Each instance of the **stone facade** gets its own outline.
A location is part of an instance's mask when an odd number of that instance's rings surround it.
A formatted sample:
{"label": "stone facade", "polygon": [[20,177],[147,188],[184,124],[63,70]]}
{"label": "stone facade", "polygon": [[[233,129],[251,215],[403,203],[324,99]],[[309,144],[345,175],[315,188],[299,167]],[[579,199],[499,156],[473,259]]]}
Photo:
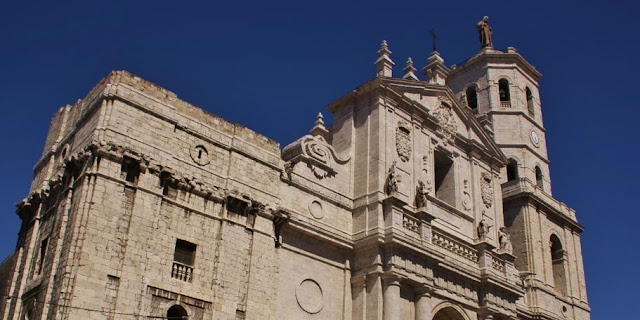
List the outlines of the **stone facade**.
{"label": "stone facade", "polygon": [[175,94],[122,70],[111,73],[77,104],[61,108],[52,120],[43,155],[35,167],[35,176],[28,196],[16,211],[23,222],[16,251],[2,319],[143,319],[149,316],[197,319],[467,319],[589,319],[579,235],[583,229],[576,221],[575,212],[552,197],[544,132],[538,95],[539,73],[511,48],[506,52],[486,48],[459,67],[446,68],[437,52],[431,54],[423,71],[429,80],[418,81],[409,60],[403,77],[394,78],[389,48],[385,42],[376,61],[377,77],[330,104],[327,109],[333,113],[333,125],[327,129],[320,114],[310,133],[285,147],[242,126],[232,124],[178,99]]}

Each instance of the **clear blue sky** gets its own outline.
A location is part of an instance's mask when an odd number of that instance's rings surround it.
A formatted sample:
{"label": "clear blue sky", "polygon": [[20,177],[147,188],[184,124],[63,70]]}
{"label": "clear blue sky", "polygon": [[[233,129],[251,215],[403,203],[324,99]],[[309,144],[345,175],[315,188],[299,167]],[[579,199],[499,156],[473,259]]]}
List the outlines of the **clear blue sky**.
{"label": "clear blue sky", "polygon": [[551,164],[551,174],[554,196],[577,210],[580,222],[586,227],[582,241],[592,319],[637,319],[638,281],[640,211],[637,206],[639,177],[638,91],[639,7],[631,1],[584,2],[546,1],[513,2],[495,1],[450,2],[418,1],[414,2],[370,1],[354,3],[323,1],[295,1],[288,3],[265,1],[211,1],[185,4],[178,1],[80,1],[75,3],[54,1],[39,3],[1,0],[0,5],[0,103],[2,109],[0,173],[0,260],[13,250],[20,222],[13,206],[27,195],[33,167],[40,155],[51,116],[61,106],[83,97],[98,81],[112,70],[125,69],[177,93],[179,97],[233,122],[240,123],[280,142],[283,146],[309,131],[316,113],[333,100],[374,76],[373,62],[382,39],[388,40],[398,75],[409,55],[420,69],[431,50],[427,30],[435,28],[440,38],[438,47],[447,65],[462,61],[479,51],[475,23],[484,15],[489,15],[496,47],[513,46],[542,73],[541,96]]}

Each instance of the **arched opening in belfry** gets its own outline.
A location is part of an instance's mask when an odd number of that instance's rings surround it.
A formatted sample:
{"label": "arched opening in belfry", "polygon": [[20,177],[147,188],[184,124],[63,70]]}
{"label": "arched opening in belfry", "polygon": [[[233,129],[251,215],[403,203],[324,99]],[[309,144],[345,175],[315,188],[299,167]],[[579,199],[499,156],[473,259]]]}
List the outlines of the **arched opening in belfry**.
{"label": "arched opening in belfry", "polygon": [[514,159],[509,159],[506,169],[507,169],[507,181],[512,181],[518,178],[518,164],[516,160]]}
{"label": "arched opening in belfry", "polygon": [[539,166],[536,166],[535,169],[536,182],[536,186],[542,189],[543,187],[543,175],[541,170]]}
{"label": "arched opening in belfry", "polygon": [[553,285],[555,289],[558,293],[562,295],[566,295],[566,286],[565,263],[565,257],[564,250],[561,243],[559,238],[555,235],[551,235],[550,240],[550,249],[552,266],[553,280]]}
{"label": "arched opening in belfry", "polygon": [[476,111],[477,107],[478,107],[477,96],[476,88],[472,86],[471,86],[466,89],[466,95],[467,103],[468,107],[474,111]]}
{"label": "arched opening in belfry", "polygon": [[173,320],[182,319],[188,319],[188,315],[186,311],[182,306],[178,305],[174,305],[168,309],[167,314],[167,319]]}
{"label": "arched opening in belfry", "polygon": [[499,87],[499,93],[500,101],[503,102],[507,102],[511,101],[510,98],[510,94],[509,83],[507,79],[500,79],[498,83]]}
{"label": "arched opening in belfry", "polygon": [[526,91],[526,95],[527,107],[529,115],[531,116],[535,115],[534,114],[533,96],[531,90],[527,86],[525,90]]}
{"label": "arched opening in belfry", "polygon": [[455,308],[451,307],[446,307],[442,309],[441,309],[434,315],[433,320],[465,320],[465,317],[458,311]]}

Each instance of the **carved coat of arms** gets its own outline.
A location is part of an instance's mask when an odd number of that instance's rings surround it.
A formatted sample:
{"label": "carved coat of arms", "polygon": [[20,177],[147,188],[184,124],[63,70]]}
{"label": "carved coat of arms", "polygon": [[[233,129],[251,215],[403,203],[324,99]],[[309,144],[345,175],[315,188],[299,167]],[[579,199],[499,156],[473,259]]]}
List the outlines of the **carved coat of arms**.
{"label": "carved coat of arms", "polygon": [[486,173],[482,173],[481,181],[481,192],[482,200],[486,207],[486,208],[490,208],[492,205],[494,196],[494,192],[492,184],[492,180],[490,174]]}
{"label": "carved coat of arms", "polygon": [[454,112],[451,106],[451,102],[445,98],[441,97],[438,97],[433,113],[438,123],[437,132],[441,134],[444,138],[444,142],[453,142],[455,138],[455,134],[457,130],[457,126]]}
{"label": "carved coat of arms", "polygon": [[411,146],[410,129],[409,125],[403,121],[399,121],[398,126],[396,130],[396,146],[399,157],[403,162],[407,162],[411,154],[411,150],[412,150]]}

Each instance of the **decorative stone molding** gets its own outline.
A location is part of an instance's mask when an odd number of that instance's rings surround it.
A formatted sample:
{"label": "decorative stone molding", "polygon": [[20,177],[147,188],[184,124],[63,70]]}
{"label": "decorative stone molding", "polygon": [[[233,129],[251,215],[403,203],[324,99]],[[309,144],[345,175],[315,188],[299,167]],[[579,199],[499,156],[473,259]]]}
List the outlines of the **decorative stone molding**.
{"label": "decorative stone molding", "polygon": [[452,103],[446,98],[441,96],[437,98],[436,104],[434,107],[433,115],[434,115],[437,121],[438,125],[437,132],[443,136],[443,143],[452,143],[454,142],[457,129],[457,126],[455,114],[452,108]]}
{"label": "decorative stone molding", "polygon": [[301,281],[300,283],[296,288],[295,293],[297,302],[301,309],[310,314],[315,314],[319,312],[323,309],[324,305],[323,298],[323,291],[321,287],[317,281],[310,278],[308,278]]}
{"label": "decorative stone molding", "polygon": [[411,155],[412,148],[411,145],[411,126],[401,119],[398,123],[396,130],[396,149],[400,159],[404,162],[408,161]]}

